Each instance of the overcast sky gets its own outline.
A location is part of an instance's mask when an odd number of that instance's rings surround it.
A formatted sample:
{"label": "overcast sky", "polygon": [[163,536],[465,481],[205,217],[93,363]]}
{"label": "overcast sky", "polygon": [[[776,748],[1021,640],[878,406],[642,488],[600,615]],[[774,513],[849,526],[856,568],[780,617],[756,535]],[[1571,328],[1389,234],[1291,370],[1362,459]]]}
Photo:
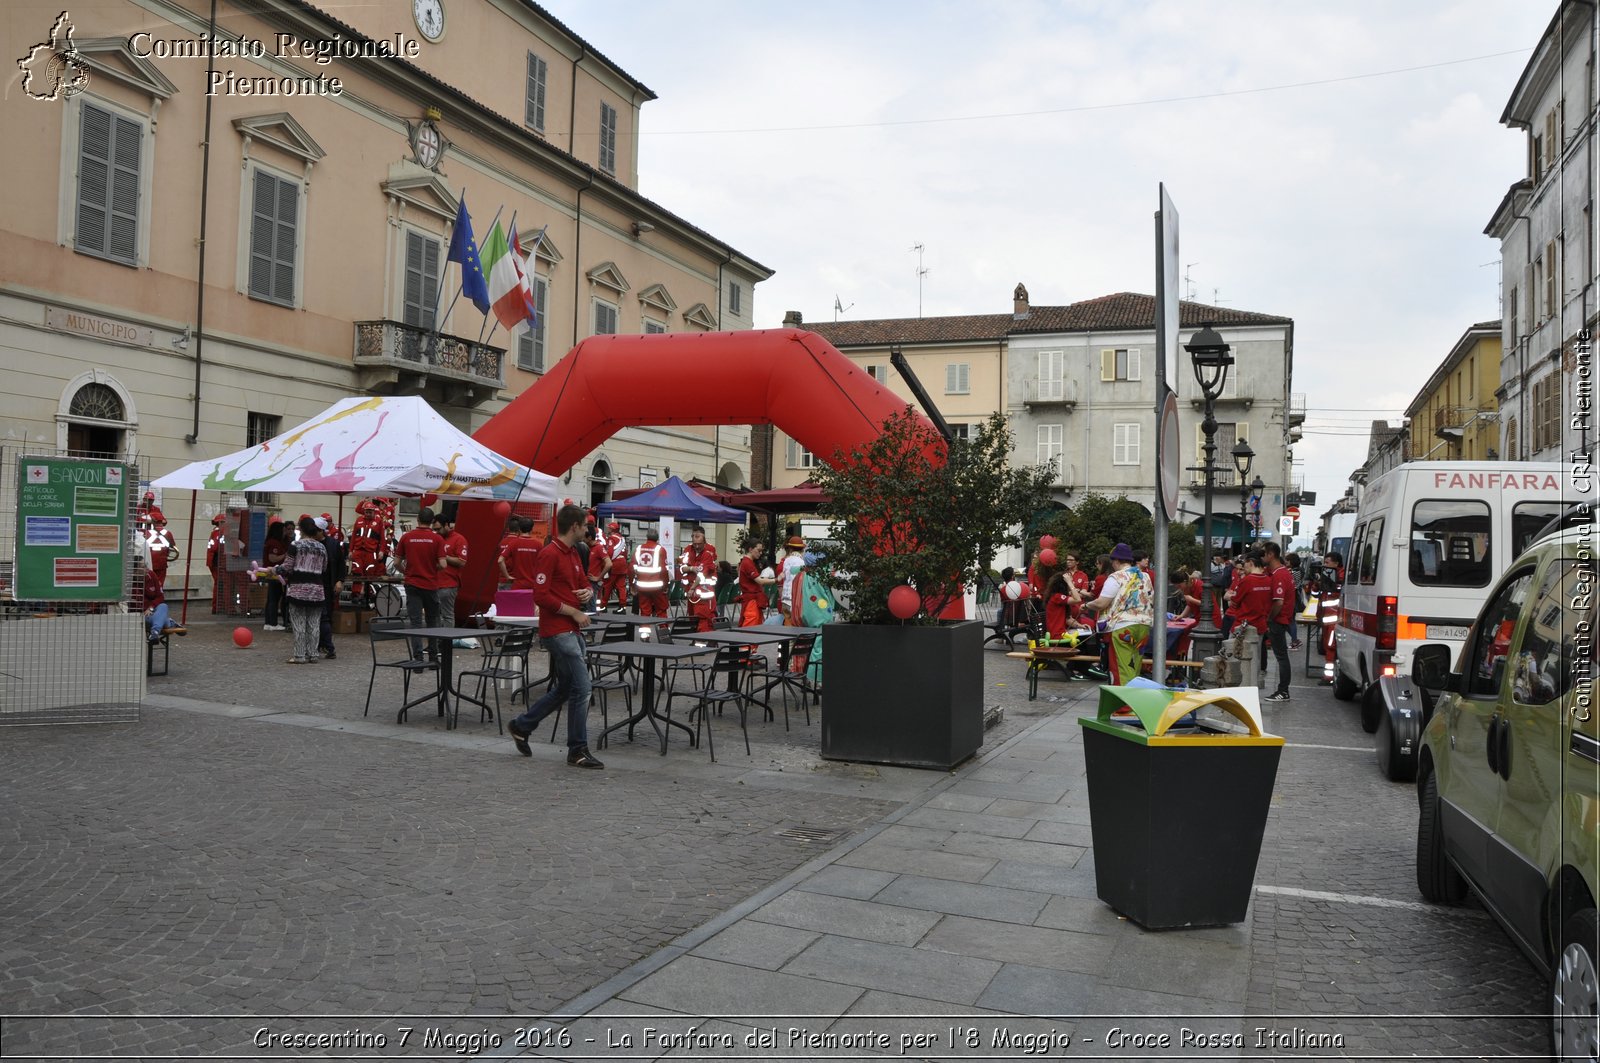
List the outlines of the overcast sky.
{"label": "overcast sky", "polygon": [[1154,292],[1151,216],[1163,181],[1180,211],[1182,251],[1195,300],[1295,319],[1294,391],[1307,393],[1310,416],[1295,454],[1321,509],[1343,492],[1348,474],[1364,457],[1370,418],[1398,416],[1469,324],[1500,317],[1498,244],[1481,233],[1509,184],[1525,175],[1525,136],[1498,123],[1509,94],[1556,7],[1555,0],[1345,0],[1337,5],[1261,0],[1054,2],[812,2],[657,0],[620,7],[583,0],[540,0],[558,18],[659,95],[642,110],[640,191],[776,271],[754,294],[757,327],[776,327],[790,308],[813,320],[833,320],[836,295],[850,320],[918,315],[917,243],[923,245],[922,315],[1009,312],[1014,284],[1025,282],[1035,305],[1060,304],[1119,291]]}

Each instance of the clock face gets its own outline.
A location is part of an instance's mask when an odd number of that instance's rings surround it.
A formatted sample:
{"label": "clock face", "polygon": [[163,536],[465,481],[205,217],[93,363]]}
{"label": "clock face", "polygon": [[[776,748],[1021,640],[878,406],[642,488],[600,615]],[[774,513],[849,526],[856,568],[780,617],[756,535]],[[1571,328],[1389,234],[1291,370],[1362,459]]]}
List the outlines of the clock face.
{"label": "clock face", "polygon": [[436,167],[441,155],[441,139],[438,130],[430,123],[425,123],[417,130],[415,149],[418,162],[430,169]]}
{"label": "clock face", "polygon": [[413,12],[416,25],[423,36],[429,41],[436,42],[442,37],[444,31],[445,15],[442,0],[413,0]]}

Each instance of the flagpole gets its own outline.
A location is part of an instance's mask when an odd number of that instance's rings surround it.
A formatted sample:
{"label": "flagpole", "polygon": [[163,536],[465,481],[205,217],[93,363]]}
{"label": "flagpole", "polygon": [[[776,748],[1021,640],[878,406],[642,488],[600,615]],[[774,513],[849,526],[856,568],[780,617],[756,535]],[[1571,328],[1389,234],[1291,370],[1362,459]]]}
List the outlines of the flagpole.
{"label": "flagpole", "polygon": [[[437,335],[444,319],[448,317],[462,294],[464,287],[464,280],[458,284],[458,289],[444,315],[436,315],[435,335]],[[500,216],[503,211],[503,203],[491,223],[491,229]],[[441,297],[445,274],[442,270],[441,277]],[[458,264],[464,275],[464,264]]]}
{"label": "flagpole", "polygon": [[[535,248],[542,239],[548,228],[548,222],[534,238],[533,245]],[[496,317],[494,326],[490,328],[488,338],[481,341],[487,343],[491,340],[495,330],[498,326],[498,317]],[[514,232],[515,216],[515,211],[511,223],[512,229]],[[516,247],[512,245],[511,252],[514,256],[517,252]],[[521,265],[526,266],[525,261]],[[537,307],[535,307],[535,313],[537,313]]]}
{"label": "flagpole", "polygon": [[[488,325],[491,316],[495,316],[494,326],[489,328],[489,337],[492,337],[495,329],[498,325],[498,318],[494,315],[486,314],[485,317],[484,325]],[[514,232],[514,229],[517,213],[514,209],[509,225]],[[480,326],[480,334],[479,343],[485,343],[489,342],[484,338],[484,326]],[[495,224],[491,223],[491,232]],[[498,220],[498,213],[495,219]]]}

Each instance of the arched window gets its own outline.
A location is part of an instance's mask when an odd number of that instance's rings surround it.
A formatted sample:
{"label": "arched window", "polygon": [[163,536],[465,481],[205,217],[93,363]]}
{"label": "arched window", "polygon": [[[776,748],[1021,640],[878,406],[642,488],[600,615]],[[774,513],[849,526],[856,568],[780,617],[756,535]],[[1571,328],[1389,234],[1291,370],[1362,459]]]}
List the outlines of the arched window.
{"label": "arched window", "polygon": [[64,388],[57,414],[57,443],[59,448],[70,453],[92,457],[122,459],[131,458],[136,452],[136,416],[127,392],[119,383],[102,371],[94,370],[75,379]]}
{"label": "arched window", "polygon": [[614,479],[611,466],[607,460],[602,458],[595,461],[591,469],[590,478],[590,506],[596,506],[610,500]]}

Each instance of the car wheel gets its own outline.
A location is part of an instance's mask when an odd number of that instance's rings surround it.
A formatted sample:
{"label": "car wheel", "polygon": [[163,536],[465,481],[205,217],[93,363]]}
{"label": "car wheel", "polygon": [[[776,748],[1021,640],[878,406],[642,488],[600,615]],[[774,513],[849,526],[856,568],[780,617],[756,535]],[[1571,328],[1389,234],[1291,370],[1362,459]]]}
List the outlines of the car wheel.
{"label": "car wheel", "polygon": [[1360,709],[1360,720],[1363,731],[1368,734],[1372,734],[1378,729],[1380,717],[1386,714],[1381,691],[1377,683],[1373,682],[1367,688],[1362,697]]}
{"label": "car wheel", "polygon": [[1436,778],[1430,770],[1423,778],[1420,789],[1420,809],[1416,848],[1416,877],[1419,891],[1426,900],[1434,903],[1457,904],[1465,897],[1466,883],[1446,858]]}
{"label": "car wheel", "polygon": [[1550,989],[1552,1052],[1556,1060],[1595,1060],[1600,1045],[1600,980],[1597,976],[1597,953],[1600,949],[1600,921],[1593,907],[1578,912],[1568,920],[1563,930],[1561,952],[1556,956]]}
{"label": "car wheel", "polygon": [[1353,681],[1347,678],[1335,663],[1335,671],[1332,691],[1335,698],[1342,701],[1349,701],[1353,699],[1358,691],[1358,685]]}
{"label": "car wheel", "polygon": [[1409,782],[1415,778],[1416,770],[1415,749],[1411,756],[1403,756],[1400,751],[1392,717],[1386,709],[1380,716],[1376,732],[1375,743],[1378,762],[1383,775],[1392,781]]}

